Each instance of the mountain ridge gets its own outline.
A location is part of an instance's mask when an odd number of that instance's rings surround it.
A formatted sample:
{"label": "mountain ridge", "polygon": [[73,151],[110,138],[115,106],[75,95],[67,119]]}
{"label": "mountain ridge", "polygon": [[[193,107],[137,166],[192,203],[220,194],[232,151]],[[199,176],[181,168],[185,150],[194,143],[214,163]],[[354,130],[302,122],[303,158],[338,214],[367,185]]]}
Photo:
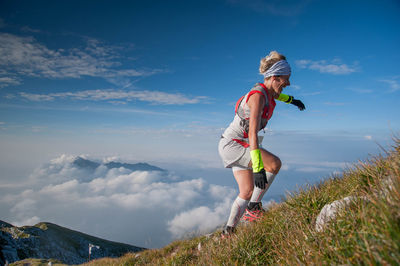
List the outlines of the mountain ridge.
{"label": "mountain ridge", "polygon": [[94,170],[98,167],[102,165],[106,166],[108,169],[119,168],[123,167],[132,171],[159,171],[163,172],[167,170],[151,165],[147,163],[124,163],[112,161],[105,163],[100,163],[92,161],[88,159],[86,159],[80,156],[76,156],[76,157],[72,162],[72,164],[80,168]]}
{"label": "mountain ridge", "polygon": [[122,243],[111,241],[93,236],[48,222],[41,222],[33,226],[26,226],[16,227],[9,223],[0,220],[0,239],[1,249],[0,264],[3,265],[7,261],[10,263],[28,258],[55,259],[67,264],[79,264],[87,261],[89,253],[89,244],[100,247],[92,249],[91,259],[95,259],[105,257],[118,257],[129,252],[136,252],[146,250],[144,248]]}

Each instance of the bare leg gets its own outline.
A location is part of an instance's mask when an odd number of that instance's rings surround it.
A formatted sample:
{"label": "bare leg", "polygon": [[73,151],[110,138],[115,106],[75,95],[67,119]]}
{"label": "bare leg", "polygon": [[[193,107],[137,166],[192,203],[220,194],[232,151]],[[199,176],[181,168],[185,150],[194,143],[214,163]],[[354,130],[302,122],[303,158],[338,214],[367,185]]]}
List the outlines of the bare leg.
{"label": "bare leg", "polygon": [[239,188],[239,195],[242,199],[249,200],[251,197],[253,190],[254,187],[253,174],[251,170],[240,170],[238,171],[234,171],[234,176],[238,184]]}
{"label": "bare leg", "polygon": [[227,227],[234,228],[237,224],[242,216],[244,212],[247,207],[252,194],[254,185],[253,182],[253,175],[251,170],[240,170],[238,171],[234,171],[234,176],[238,184],[239,188],[239,194],[233,203],[231,209],[230,215],[227,223]]}

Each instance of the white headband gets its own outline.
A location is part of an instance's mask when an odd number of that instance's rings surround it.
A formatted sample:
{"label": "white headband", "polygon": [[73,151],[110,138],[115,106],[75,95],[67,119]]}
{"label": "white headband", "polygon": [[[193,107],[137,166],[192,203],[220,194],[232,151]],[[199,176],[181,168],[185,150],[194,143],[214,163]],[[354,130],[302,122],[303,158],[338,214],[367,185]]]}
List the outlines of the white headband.
{"label": "white headband", "polygon": [[266,78],[273,76],[288,75],[292,74],[291,73],[291,68],[287,61],[285,60],[280,60],[270,67],[266,72],[262,73],[265,79]]}

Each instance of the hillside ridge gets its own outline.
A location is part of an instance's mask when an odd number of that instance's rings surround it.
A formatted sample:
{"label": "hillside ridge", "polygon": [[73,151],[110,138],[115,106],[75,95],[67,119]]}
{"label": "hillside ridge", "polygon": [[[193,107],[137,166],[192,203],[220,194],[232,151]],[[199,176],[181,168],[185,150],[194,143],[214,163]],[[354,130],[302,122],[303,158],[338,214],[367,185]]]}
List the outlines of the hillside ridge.
{"label": "hillside ridge", "polygon": [[128,252],[135,252],[144,250],[144,248],[139,247],[107,240],[93,236],[48,222],[41,222],[33,226],[25,226],[17,227],[0,220],[0,238],[1,248],[0,265],[2,265],[7,261],[10,263],[28,258],[51,258],[67,264],[79,264],[88,261],[89,244],[98,246],[100,247],[92,250],[91,258],[112,257],[118,257]]}

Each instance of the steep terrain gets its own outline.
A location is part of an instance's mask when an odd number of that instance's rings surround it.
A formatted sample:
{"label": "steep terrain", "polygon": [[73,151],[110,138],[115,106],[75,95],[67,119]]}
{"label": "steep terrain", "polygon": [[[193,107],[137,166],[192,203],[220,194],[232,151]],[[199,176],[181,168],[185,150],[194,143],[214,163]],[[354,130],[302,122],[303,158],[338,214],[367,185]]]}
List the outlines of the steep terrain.
{"label": "steep terrain", "polygon": [[4,265],[5,261],[12,262],[29,258],[51,258],[67,264],[79,264],[87,261],[89,253],[89,245],[99,246],[91,249],[91,259],[105,257],[117,257],[129,252],[135,252],[143,250],[143,248],[125,244],[109,241],[85,234],[50,223],[40,223],[34,226],[30,226],[16,227],[6,222],[0,221],[0,265]]}
{"label": "steep terrain", "polygon": [[[173,242],[162,249],[149,250],[115,259],[107,258],[92,261],[87,265],[278,265],[400,265],[400,140],[397,139],[392,151],[386,153],[385,157],[380,156],[365,163],[361,162],[339,175],[331,177],[316,185],[306,185],[287,196],[285,201],[269,208],[260,222],[240,227],[235,235],[229,239],[221,239],[218,231],[211,235]],[[325,219],[321,219],[322,209],[333,211],[334,215],[326,213]],[[341,203],[334,206],[330,203]]]}

